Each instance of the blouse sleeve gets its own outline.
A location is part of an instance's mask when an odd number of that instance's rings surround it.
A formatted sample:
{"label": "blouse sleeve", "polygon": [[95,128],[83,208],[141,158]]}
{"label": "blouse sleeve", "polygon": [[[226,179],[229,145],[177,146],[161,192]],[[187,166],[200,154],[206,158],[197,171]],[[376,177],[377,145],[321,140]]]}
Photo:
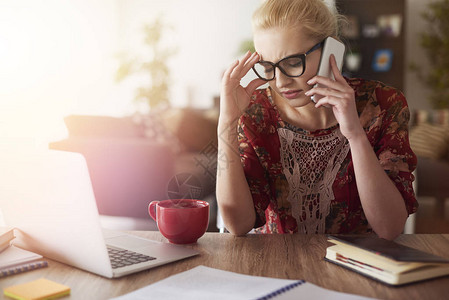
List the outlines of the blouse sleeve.
{"label": "blouse sleeve", "polygon": [[418,205],[415,196],[412,183],[415,176],[411,173],[415,170],[417,163],[417,159],[410,146],[408,132],[408,123],[410,118],[410,114],[406,100],[403,94],[398,90],[384,86],[376,88],[376,96],[381,106],[383,117],[382,127],[380,131],[380,138],[375,146],[375,150],[381,165],[388,175],[393,181],[404,199],[408,215],[416,212]]}
{"label": "blouse sleeve", "polygon": [[270,187],[268,177],[264,168],[261,163],[260,158],[257,152],[260,152],[259,147],[255,146],[254,143],[256,129],[251,117],[244,115],[239,119],[238,132],[239,149],[241,161],[252,197],[256,214],[256,220],[254,228],[262,227],[266,222],[265,210],[266,210],[270,202]]}

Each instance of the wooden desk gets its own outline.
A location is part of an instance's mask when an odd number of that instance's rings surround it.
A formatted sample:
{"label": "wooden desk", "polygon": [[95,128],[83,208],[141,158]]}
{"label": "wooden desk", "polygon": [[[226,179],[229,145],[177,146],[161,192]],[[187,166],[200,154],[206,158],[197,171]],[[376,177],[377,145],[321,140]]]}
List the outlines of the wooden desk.
{"label": "wooden desk", "polygon": [[[200,251],[200,255],[153,269],[134,274],[118,279],[108,279],[49,260],[49,267],[0,279],[0,288],[29,281],[44,277],[70,286],[72,290],[71,296],[63,299],[105,299],[127,293],[193,267],[200,265],[246,274],[288,279],[303,279],[324,288],[383,299],[443,299],[449,295],[449,277],[445,277],[401,287],[389,287],[323,260],[327,244],[325,235],[250,235],[243,237],[235,237],[229,234],[207,233],[197,243],[189,246]],[[396,240],[400,243],[438,255],[449,258],[449,234],[423,234],[421,235],[402,235]],[[131,232],[137,235],[159,241],[167,241],[157,232]],[[0,299],[5,299],[2,292]]]}

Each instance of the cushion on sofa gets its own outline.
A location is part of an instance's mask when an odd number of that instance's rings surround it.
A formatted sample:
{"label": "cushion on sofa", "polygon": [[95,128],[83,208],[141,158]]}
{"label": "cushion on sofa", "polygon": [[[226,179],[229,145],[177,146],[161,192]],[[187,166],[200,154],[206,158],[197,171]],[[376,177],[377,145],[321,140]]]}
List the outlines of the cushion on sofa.
{"label": "cushion on sofa", "polygon": [[430,158],[434,159],[438,159],[445,158],[447,154],[448,150],[449,138],[449,126],[445,126],[437,125],[426,123],[422,123],[417,125],[411,129],[409,138],[411,147],[417,156]]}
{"label": "cushion on sofa", "polygon": [[64,118],[64,121],[68,130],[70,137],[95,137],[114,138],[112,137],[129,138],[143,137],[145,136],[143,128],[139,123],[134,121],[132,117],[124,117],[122,118],[106,116],[73,115],[70,115]]}
{"label": "cushion on sofa", "polygon": [[162,117],[162,121],[164,125],[172,134],[178,138],[180,142],[184,145],[187,151],[203,151],[210,143],[217,144],[217,119],[207,111],[197,110],[185,108],[183,109],[172,109],[164,113]]}

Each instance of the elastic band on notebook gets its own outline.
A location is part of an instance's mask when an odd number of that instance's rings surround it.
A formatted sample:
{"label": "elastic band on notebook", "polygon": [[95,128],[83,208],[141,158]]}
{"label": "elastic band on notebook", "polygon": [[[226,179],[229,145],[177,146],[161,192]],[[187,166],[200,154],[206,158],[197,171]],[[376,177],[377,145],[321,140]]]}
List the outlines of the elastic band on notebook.
{"label": "elastic band on notebook", "polygon": [[258,300],[267,300],[275,297],[292,289],[296,287],[305,283],[304,279],[299,281],[295,282],[284,287],[274,291],[267,295],[259,298],[256,299]]}

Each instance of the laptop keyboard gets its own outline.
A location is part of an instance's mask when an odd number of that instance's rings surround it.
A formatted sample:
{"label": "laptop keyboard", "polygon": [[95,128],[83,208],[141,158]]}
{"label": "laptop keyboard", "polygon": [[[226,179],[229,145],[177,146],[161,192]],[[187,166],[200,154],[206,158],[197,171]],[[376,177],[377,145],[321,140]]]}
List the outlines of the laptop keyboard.
{"label": "laptop keyboard", "polygon": [[152,260],[157,258],[150,256],[123,249],[107,246],[108,252],[110,259],[113,270],[114,269],[135,264]]}

